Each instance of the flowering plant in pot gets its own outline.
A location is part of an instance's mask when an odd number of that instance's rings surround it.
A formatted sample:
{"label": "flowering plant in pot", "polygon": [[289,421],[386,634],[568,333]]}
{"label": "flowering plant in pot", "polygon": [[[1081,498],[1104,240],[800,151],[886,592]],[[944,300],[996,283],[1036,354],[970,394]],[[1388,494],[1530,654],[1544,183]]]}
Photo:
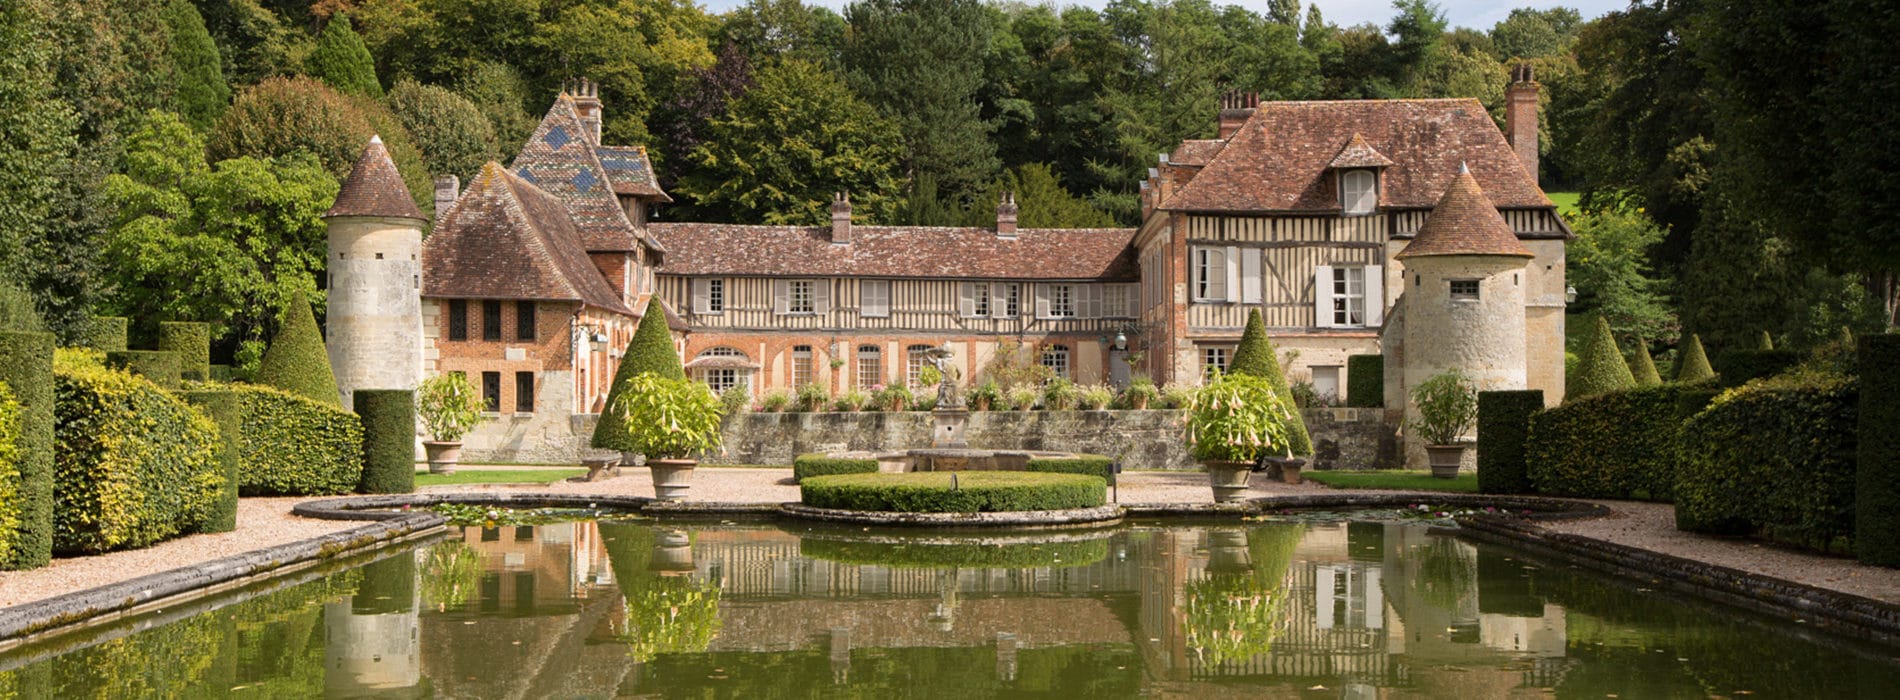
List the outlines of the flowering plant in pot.
{"label": "flowering plant in pot", "polygon": [[631,450],[644,455],[651,472],[657,497],[663,500],[684,499],[698,455],[719,448],[723,403],[703,384],[690,380],[669,378],[650,373],[642,373],[629,379],[623,392],[608,409],[619,414],[623,420]]}
{"label": "flowering plant in pot", "polygon": [[1290,456],[1286,422],[1290,415],[1267,378],[1248,375],[1221,375],[1194,393],[1188,403],[1187,431],[1191,455],[1206,466],[1216,502],[1237,502],[1245,500],[1252,466],[1264,456]]}
{"label": "flowering plant in pot", "polygon": [[1434,477],[1455,478],[1464,453],[1471,445],[1462,437],[1473,428],[1477,415],[1476,389],[1463,373],[1454,369],[1434,375],[1411,390],[1411,398],[1418,410],[1419,417],[1408,424],[1410,428],[1417,431],[1425,443]]}
{"label": "flowering plant in pot", "polygon": [[423,442],[431,473],[453,473],[462,446],[461,439],[483,420],[484,405],[477,390],[464,374],[450,372],[438,374],[421,382],[416,392],[417,412],[433,440]]}

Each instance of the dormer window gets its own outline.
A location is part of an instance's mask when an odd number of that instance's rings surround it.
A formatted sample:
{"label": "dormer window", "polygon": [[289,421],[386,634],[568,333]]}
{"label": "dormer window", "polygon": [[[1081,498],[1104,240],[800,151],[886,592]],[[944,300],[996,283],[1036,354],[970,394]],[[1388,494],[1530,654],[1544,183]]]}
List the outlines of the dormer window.
{"label": "dormer window", "polygon": [[1373,170],[1363,169],[1343,171],[1340,175],[1340,185],[1343,212],[1348,215],[1361,215],[1374,213],[1378,205],[1377,178]]}

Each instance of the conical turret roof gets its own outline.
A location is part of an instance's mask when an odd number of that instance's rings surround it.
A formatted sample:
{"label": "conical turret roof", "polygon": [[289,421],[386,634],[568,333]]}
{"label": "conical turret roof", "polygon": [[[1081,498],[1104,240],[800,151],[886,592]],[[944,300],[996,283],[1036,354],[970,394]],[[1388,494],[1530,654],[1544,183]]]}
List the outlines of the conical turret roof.
{"label": "conical turret roof", "polygon": [[331,208],[324,213],[324,218],[355,216],[396,217],[427,221],[425,217],[417,207],[380,137],[372,136],[341,188]]}
{"label": "conical turret roof", "polygon": [[1461,167],[1460,172],[1440,199],[1409,245],[1394,257],[1401,259],[1430,256],[1473,255],[1499,255],[1531,258],[1535,256],[1517,237],[1513,230],[1486,196],[1468,169]]}

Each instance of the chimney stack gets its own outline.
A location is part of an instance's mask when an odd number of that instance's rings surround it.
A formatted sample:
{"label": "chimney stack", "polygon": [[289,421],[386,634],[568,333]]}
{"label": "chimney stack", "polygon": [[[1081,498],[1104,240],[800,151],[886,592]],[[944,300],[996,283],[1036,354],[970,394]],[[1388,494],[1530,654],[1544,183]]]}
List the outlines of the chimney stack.
{"label": "chimney stack", "polygon": [[1004,238],[1014,238],[1017,234],[1017,228],[1019,208],[1012,192],[1002,192],[997,209],[997,216],[996,231],[998,236]]}
{"label": "chimney stack", "polygon": [[434,180],[434,217],[436,222],[440,222],[443,216],[459,196],[459,178],[451,174],[437,176]]}
{"label": "chimney stack", "polygon": [[1536,180],[1539,175],[1539,85],[1534,80],[1532,68],[1528,63],[1520,63],[1511,70],[1512,81],[1507,88],[1506,98],[1505,135],[1509,143],[1528,173]]}
{"label": "chimney stack", "polygon": [[1230,139],[1254,113],[1259,103],[1259,96],[1254,92],[1230,91],[1220,97],[1220,109],[1218,119],[1218,138],[1222,140]]}
{"label": "chimney stack", "polygon": [[831,243],[836,244],[849,244],[852,238],[851,205],[846,192],[839,192],[834,195],[834,200],[830,206],[831,220]]}
{"label": "chimney stack", "polygon": [[602,105],[598,93],[598,85],[583,77],[576,80],[569,92],[574,101],[578,114],[590,143],[596,146],[601,144],[602,114]]}

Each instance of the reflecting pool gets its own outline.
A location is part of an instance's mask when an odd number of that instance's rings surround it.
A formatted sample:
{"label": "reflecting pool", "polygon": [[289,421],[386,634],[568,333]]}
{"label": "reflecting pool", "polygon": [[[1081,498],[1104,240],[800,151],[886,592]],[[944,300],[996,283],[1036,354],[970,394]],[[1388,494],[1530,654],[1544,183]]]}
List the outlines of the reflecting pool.
{"label": "reflecting pool", "polygon": [[970,536],[797,525],[585,521],[536,526],[454,529],[448,537],[386,550],[353,561],[0,654],[0,698],[272,697],[509,698],[704,697],[1007,697],[1596,698],[1890,698],[1900,694],[1900,651],[1835,637],[1807,626],[1679,597],[1502,548],[1468,543],[1407,522],[1264,522],[1235,526],[1133,525],[1101,531]]}

